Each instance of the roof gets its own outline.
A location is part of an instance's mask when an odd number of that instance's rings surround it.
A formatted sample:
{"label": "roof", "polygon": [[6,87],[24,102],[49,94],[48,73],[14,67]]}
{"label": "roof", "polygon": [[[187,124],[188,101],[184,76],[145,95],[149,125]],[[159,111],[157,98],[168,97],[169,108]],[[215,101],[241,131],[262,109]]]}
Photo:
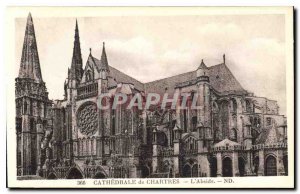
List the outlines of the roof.
{"label": "roof", "polygon": [[255,142],[257,144],[271,144],[278,143],[280,140],[280,134],[275,124],[273,124],[273,125],[267,128],[262,129],[262,130]]}
{"label": "roof", "polygon": [[181,74],[166,78],[158,80],[151,82],[145,83],[145,91],[148,93],[153,93],[164,94],[166,91],[168,94],[172,94],[175,92],[175,88],[178,83],[185,82],[196,78],[196,71],[191,71],[193,72],[189,72]]}
{"label": "roof", "polygon": [[[147,93],[156,93],[162,95],[165,93],[172,94],[174,93],[176,88],[178,84],[185,82],[189,82],[193,83],[197,78],[196,71],[192,71],[158,80],[146,83],[143,83],[124,73],[111,66],[109,66],[110,73],[108,83],[109,81],[108,87],[115,87],[117,83],[121,82],[124,83],[130,83],[134,85],[137,90],[144,91]],[[222,94],[235,93],[247,93],[233,75],[226,65],[223,63],[218,65],[207,67],[210,83],[214,90]],[[96,64],[97,69],[98,73],[101,69],[105,69],[108,63],[104,63],[100,60],[90,55],[87,62]]]}
{"label": "roof", "polygon": [[20,67],[19,72],[19,78],[29,78],[34,80],[37,82],[42,82],[42,76],[40,66],[39,56],[38,53],[36,40],[34,26],[32,18],[30,12],[27,19],[26,29],[24,38],[22,54]]}
{"label": "roof", "polygon": [[[133,78],[132,77],[125,74],[111,66],[109,66],[111,79],[110,83],[113,84],[113,81],[125,83],[132,83],[135,87],[137,89],[141,91],[144,91],[144,84],[141,82]],[[110,88],[110,85],[109,86]]]}
{"label": "roof", "polygon": [[[209,67],[208,68],[208,74],[210,81],[211,86],[218,92],[222,93],[235,92],[246,92],[240,84],[233,75],[226,65],[222,63],[222,64],[217,65]],[[162,94],[166,92],[169,94],[171,94],[175,92],[175,88],[178,83],[186,82],[196,80],[197,76],[195,71],[185,73],[166,78],[158,80],[151,82],[145,83],[145,91],[148,93],[155,93]]]}
{"label": "roof", "polygon": [[224,63],[217,65],[209,67],[209,73],[208,71],[210,82],[210,83],[215,90],[222,93],[230,91],[236,91],[243,92],[245,91],[243,88],[233,75],[229,69]]}

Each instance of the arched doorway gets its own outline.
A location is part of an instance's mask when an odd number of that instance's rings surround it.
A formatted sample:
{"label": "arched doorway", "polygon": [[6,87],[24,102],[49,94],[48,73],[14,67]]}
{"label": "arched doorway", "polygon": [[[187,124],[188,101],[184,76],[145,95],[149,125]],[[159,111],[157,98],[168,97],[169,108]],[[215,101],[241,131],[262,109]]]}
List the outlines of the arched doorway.
{"label": "arched doorway", "polygon": [[277,176],[277,168],[276,159],[275,157],[270,155],[270,156],[267,157],[265,163],[265,175],[268,176]]}
{"label": "arched doorway", "polygon": [[69,179],[82,179],[83,177],[82,173],[76,168],[72,168],[69,172],[69,173],[66,178]]}
{"label": "arched doorway", "polygon": [[210,173],[211,177],[217,177],[217,159],[214,157],[213,157],[210,164]]}
{"label": "arched doorway", "polygon": [[231,177],[233,176],[232,171],[232,162],[231,158],[227,157],[223,159],[222,164],[222,176],[225,177]]}
{"label": "arched doorway", "polygon": [[54,173],[50,173],[47,179],[57,179],[57,177]]}
{"label": "arched doorway", "polygon": [[142,178],[145,178],[149,176],[150,175],[150,171],[148,166],[142,166],[141,168],[141,172]]}
{"label": "arched doorway", "polygon": [[185,166],[183,168],[183,173],[182,171],[183,177],[191,177],[191,168],[189,164],[185,164]]}
{"label": "arched doorway", "polygon": [[288,177],[288,158],[286,154],[284,157],[283,155],[283,163],[286,177],[287,175]]}
{"label": "arched doorway", "polygon": [[238,160],[238,164],[239,172],[240,176],[245,176],[245,160],[243,158],[239,157]]}
{"label": "arched doorway", "polygon": [[106,178],[105,174],[101,172],[97,172],[94,177],[94,179],[105,179]]}

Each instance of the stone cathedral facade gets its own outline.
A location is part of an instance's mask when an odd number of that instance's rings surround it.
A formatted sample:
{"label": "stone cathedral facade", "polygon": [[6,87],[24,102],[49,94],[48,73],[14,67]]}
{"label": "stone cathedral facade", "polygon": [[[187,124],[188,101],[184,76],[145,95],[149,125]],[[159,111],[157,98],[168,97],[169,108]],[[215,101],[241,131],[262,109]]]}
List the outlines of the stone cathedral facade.
{"label": "stone cathedral facade", "polygon": [[[93,178],[150,178],[240,176],[278,176],[287,175],[288,170],[287,147],[287,132],[286,117],[279,114],[279,108],[276,101],[270,100],[264,97],[258,97],[244,89],[236,79],[226,65],[225,54],[220,64],[208,66],[202,61],[199,66],[195,65],[195,71],[184,73],[163,79],[147,83],[143,83],[119,71],[109,64],[104,43],[102,53],[90,54],[84,62],[81,55],[79,31],[78,25],[76,20],[73,54],[66,81],[61,85],[64,90],[64,97],[60,100],[49,100],[46,85],[42,77],[34,26],[30,13],[27,22],[19,73],[16,79],[16,100],[17,174],[20,179],[70,179]],[[163,109],[158,105],[142,110],[136,107],[127,110],[124,105],[118,105],[116,109],[109,108],[104,110],[98,108],[99,94],[106,94],[108,98],[108,107],[112,105],[111,99],[119,93],[125,94],[129,99],[138,93],[144,98],[150,93],[155,93],[160,95],[189,94],[186,100],[188,105],[187,109],[180,109],[180,103],[184,98],[179,98],[176,108],[172,110],[167,103],[167,108]],[[201,108],[196,110],[189,107],[194,97]]]}

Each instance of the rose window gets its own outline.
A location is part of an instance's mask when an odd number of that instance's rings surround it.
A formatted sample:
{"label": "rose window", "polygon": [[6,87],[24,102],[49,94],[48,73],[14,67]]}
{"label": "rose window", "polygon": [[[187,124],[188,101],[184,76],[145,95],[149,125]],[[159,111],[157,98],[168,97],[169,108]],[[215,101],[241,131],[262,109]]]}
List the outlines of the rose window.
{"label": "rose window", "polygon": [[97,108],[95,104],[89,104],[85,106],[80,110],[79,111],[77,115],[77,124],[79,129],[82,134],[90,136],[91,135],[95,134],[98,128],[98,121]]}

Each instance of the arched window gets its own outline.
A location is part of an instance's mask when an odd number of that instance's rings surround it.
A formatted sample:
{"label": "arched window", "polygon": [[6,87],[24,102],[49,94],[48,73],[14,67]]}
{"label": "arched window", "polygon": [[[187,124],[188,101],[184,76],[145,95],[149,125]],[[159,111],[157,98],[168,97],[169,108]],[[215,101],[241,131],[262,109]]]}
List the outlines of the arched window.
{"label": "arched window", "polygon": [[260,157],[256,156],[253,161],[254,167],[254,172],[257,176],[258,173],[259,163],[259,158]]}
{"label": "arched window", "polygon": [[191,136],[187,138],[184,140],[185,145],[185,149],[188,150],[197,150],[198,146],[197,139],[195,139],[195,138]]}
{"label": "arched window", "polygon": [[252,112],[252,108],[251,104],[249,100],[247,100],[245,101],[246,105],[246,112]]}
{"label": "arched window", "polygon": [[235,99],[232,99],[231,102],[231,112],[236,113],[237,111],[237,103]]}
{"label": "arched window", "polygon": [[86,140],[87,139],[83,138],[82,143],[83,144],[82,147],[83,147],[83,151],[82,155],[85,156],[87,151],[86,148]]}
{"label": "arched window", "polygon": [[228,137],[229,129],[229,105],[228,101],[224,101],[221,103],[220,110],[220,116],[221,124],[220,128],[222,131],[223,138],[226,137]]}
{"label": "arched window", "polygon": [[230,131],[230,140],[235,141],[237,141],[237,130],[234,128],[233,127]]}
{"label": "arched window", "polygon": [[24,104],[24,109],[22,110],[24,110],[23,114],[27,114],[27,103],[25,99]]}
{"label": "arched window", "polygon": [[90,155],[90,138],[88,137],[86,141],[86,155]]}
{"label": "arched window", "polygon": [[92,72],[89,70],[86,72],[86,81],[88,82],[93,80]]}

